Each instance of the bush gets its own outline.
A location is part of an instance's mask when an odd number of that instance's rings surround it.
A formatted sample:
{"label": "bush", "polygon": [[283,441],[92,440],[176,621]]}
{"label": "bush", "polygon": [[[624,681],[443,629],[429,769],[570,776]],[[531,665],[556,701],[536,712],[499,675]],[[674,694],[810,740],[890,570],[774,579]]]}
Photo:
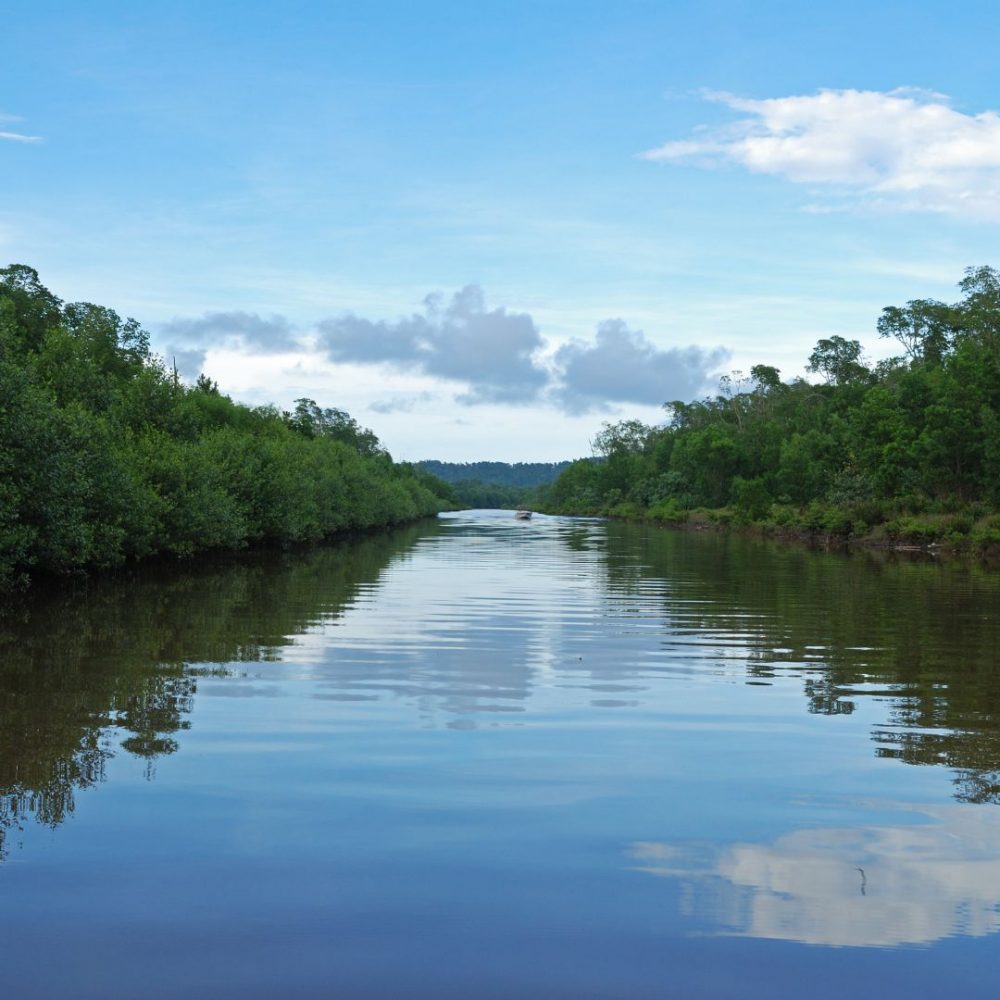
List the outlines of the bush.
{"label": "bush", "polygon": [[682,510],[675,498],[652,505],[645,513],[646,519],[657,523],[684,523],[688,518],[688,511]]}
{"label": "bush", "polygon": [[737,476],[733,481],[730,493],[731,501],[737,512],[752,521],[760,521],[769,513],[772,501],[770,493],[763,479],[758,477],[750,480]]}

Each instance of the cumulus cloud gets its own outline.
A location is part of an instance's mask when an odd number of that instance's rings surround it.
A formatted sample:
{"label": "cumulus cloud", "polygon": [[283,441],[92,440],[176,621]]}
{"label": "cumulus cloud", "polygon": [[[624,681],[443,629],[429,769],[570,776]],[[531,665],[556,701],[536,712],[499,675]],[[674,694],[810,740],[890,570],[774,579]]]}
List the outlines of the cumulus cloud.
{"label": "cumulus cloud", "polygon": [[326,320],[318,324],[321,345],[332,361],[359,363],[387,363],[395,368],[465,383],[470,389],[458,398],[461,403],[524,402],[537,399],[550,376],[534,356],[543,346],[543,341],[530,315],[510,312],[503,308],[487,309],[482,289],[470,284],[454,294],[447,303],[437,294],[425,298],[423,312],[392,322],[374,322],[351,314]]}
{"label": "cumulus cloud", "polygon": [[660,405],[671,399],[689,399],[699,394],[711,380],[711,375],[730,355],[723,347],[708,350],[695,346],[661,349],[652,344],[640,330],[630,330],[621,319],[610,319],[599,324],[593,344],[573,340],[556,351],[555,362],[561,372],[561,383],[554,392],[556,400],[568,411],[578,413],[605,407],[610,402]]}
{"label": "cumulus cloud", "polygon": [[294,349],[297,345],[292,326],[287,319],[279,315],[264,318],[254,313],[232,311],[208,313],[196,318],[177,318],[162,325],[161,331],[164,336],[185,344],[215,346],[226,344],[240,343],[264,352],[279,352]]}
{"label": "cumulus cloud", "polygon": [[[189,380],[204,370],[209,349],[222,348],[260,355],[313,348],[326,360],[355,365],[385,365],[399,372],[450,382],[457,390],[453,400],[461,404],[549,405],[577,415],[621,402],[658,406],[671,399],[695,397],[713,382],[713,374],[728,357],[728,351],[694,346],[661,348],[617,318],[599,323],[594,340],[574,339],[553,352],[543,339],[531,315],[499,307],[488,309],[482,288],[469,284],[448,298],[436,293],[425,297],[421,312],[393,321],[375,321],[349,313],[315,323],[315,335],[300,342],[295,327],[282,315],[265,316],[241,311],[208,313],[196,318],[176,318],[159,326],[157,339],[168,362]],[[435,392],[403,384],[368,405],[372,411],[385,414],[416,411],[441,397]]]}
{"label": "cumulus cloud", "polygon": [[829,186],[867,202],[895,208],[983,216],[1000,220],[1000,115],[990,110],[971,115],[953,109],[945,96],[906,88],[887,92],[849,90],[821,90],[817,94],[754,100],[723,93],[707,93],[706,97],[744,115],[738,121],[722,128],[700,128],[691,138],[668,142],[641,155],[648,160],[709,166],[732,163],[754,172],[784,177],[792,182]]}
{"label": "cumulus cloud", "polygon": [[41,137],[29,135],[18,132],[5,130],[1,127],[7,123],[21,121],[17,116],[0,113],[0,140],[4,140],[29,144],[42,142]]}
{"label": "cumulus cloud", "polygon": [[242,347],[251,349],[258,353],[279,353],[295,349],[299,346],[291,323],[279,314],[266,317],[242,311],[205,313],[202,317],[188,318],[176,318],[161,325],[158,332],[160,340],[166,345],[164,351],[168,361],[175,357],[179,372],[187,377],[195,377],[202,371],[207,351],[211,347]]}

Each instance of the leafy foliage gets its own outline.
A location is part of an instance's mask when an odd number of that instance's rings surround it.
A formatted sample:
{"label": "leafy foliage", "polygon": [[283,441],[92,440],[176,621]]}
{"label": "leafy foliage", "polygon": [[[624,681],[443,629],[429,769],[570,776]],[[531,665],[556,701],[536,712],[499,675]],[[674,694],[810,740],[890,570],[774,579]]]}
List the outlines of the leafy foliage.
{"label": "leafy foliage", "polygon": [[395,464],[375,435],[344,412],[301,398],[291,414],[272,407],[246,408],[220,393],[215,382],[203,374],[191,388],[181,383],[150,351],[148,336],[134,320],[120,318],[113,310],[87,303],[64,304],[41,284],[36,271],[22,264],[0,269],[0,587],[39,573],[61,573],[114,565],[160,553],[188,556],[207,549],[231,549],[262,541],[285,543],[317,540],[344,530],[378,527],[432,514],[452,501],[446,485],[412,466]]}
{"label": "leafy foliage", "polygon": [[604,462],[574,462],[545,493],[546,509],[574,513],[627,513],[632,509],[659,520],[656,511],[676,512],[729,507],[728,518],[766,524],[794,524],[831,534],[852,535],[886,523],[910,525],[912,538],[921,535],[912,518],[950,512],[961,506],[971,511],[973,530],[964,533],[923,521],[934,538],[987,538],[986,517],[1000,502],[1000,275],[989,267],[970,268],[959,286],[963,297],[954,305],[920,299],[884,310],[876,325],[881,336],[897,340],[905,354],[873,367],[865,363],[859,343],[836,336],[818,341],[806,368],[823,379],[818,385],[801,378],[785,383],[776,369],[758,364],[746,380],[738,373],[723,380],[718,395],[697,401],[665,404],[671,420],[663,427],[646,427],[633,421],[604,426],[594,443]]}
{"label": "leafy foliage", "polygon": [[463,463],[452,463],[433,460],[422,460],[420,466],[440,479],[452,483],[475,481],[480,483],[514,487],[532,487],[549,483],[570,465],[568,461],[553,463],[509,463],[490,461]]}
{"label": "leafy foliage", "polygon": [[426,460],[419,463],[420,468],[450,484],[452,505],[458,508],[491,508],[512,509],[521,505],[538,506],[539,490],[549,484],[572,463],[567,461],[556,463],[509,463],[490,461],[466,463],[450,463],[433,460]]}

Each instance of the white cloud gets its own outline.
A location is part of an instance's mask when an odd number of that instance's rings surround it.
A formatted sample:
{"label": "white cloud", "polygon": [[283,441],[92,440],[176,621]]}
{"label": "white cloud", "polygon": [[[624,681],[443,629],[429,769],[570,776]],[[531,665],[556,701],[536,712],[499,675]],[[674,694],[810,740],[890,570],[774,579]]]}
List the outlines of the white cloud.
{"label": "white cloud", "polygon": [[953,213],[1000,220],[1000,115],[991,109],[972,116],[953,109],[944,95],[908,89],[889,91],[823,90],[811,95],[756,100],[712,92],[705,96],[745,115],[727,127],[698,129],[692,138],[670,142],[642,154],[644,159],[709,167],[732,162],[753,172],[780,176],[796,183],[828,186],[870,204],[898,209]]}
{"label": "white cloud", "polygon": [[[300,356],[303,371],[285,374],[302,384],[305,370],[339,378],[350,368],[355,389],[359,378],[374,380],[363,406],[383,415],[414,412],[442,397],[447,387],[465,386],[452,400],[462,405],[545,406],[574,417],[591,411],[610,412],[620,403],[657,409],[670,400],[695,396],[715,383],[717,370],[729,356],[729,350],[695,345],[662,347],[618,318],[600,321],[593,339],[571,338],[556,348],[543,339],[532,315],[502,307],[488,309],[482,288],[468,284],[448,298],[436,293],[425,296],[423,311],[395,321],[374,320],[348,313],[315,322],[311,336],[283,316],[235,310],[175,318],[157,325],[156,345],[169,364],[190,380],[203,371],[231,390],[233,365],[243,368],[276,355]],[[277,392],[280,373],[271,363],[263,382],[244,385],[244,391],[266,383]]]}
{"label": "white cloud", "polygon": [[161,325],[161,334],[190,346],[218,345],[236,341],[265,352],[281,352],[293,349],[297,344],[293,326],[288,319],[280,315],[262,317],[258,314],[239,310],[206,313],[196,318],[177,317]]}
{"label": "white cloud", "polygon": [[[552,404],[572,415],[609,408],[618,402],[658,407],[672,398],[687,398],[706,387],[715,369],[730,355],[724,348],[706,349],[693,345],[660,349],[639,330],[630,330],[620,318],[599,322],[594,341],[570,340],[550,354],[532,315],[500,308],[486,310],[483,289],[471,284],[456,292],[447,304],[441,295],[426,296],[424,314],[415,314],[395,322],[373,321],[351,314],[318,322],[319,345],[331,362],[383,366],[449,381],[465,382],[469,391],[454,397],[461,405],[497,403],[512,405]],[[371,407],[382,413],[404,408],[408,402],[376,401]]]}
{"label": "white cloud", "polygon": [[[29,144],[42,142],[42,138],[38,136],[34,136],[12,131],[0,130],[0,140],[5,140]],[[0,124],[11,122],[15,122],[20,120],[17,116],[0,113]]]}
{"label": "white cloud", "polygon": [[204,370],[208,350],[213,347],[240,346],[249,351],[267,354],[284,353],[295,350],[299,346],[291,323],[283,316],[262,317],[255,313],[235,311],[207,313],[197,318],[177,318],[160,325],[158,340],[162,345],[164,356],[175,364],[182,375],[192,379]]}

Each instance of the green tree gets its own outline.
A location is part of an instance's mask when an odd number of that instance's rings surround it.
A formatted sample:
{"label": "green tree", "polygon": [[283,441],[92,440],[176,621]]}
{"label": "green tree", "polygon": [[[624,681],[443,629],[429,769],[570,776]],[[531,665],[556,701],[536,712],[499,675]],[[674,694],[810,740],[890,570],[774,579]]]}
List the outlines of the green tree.
{"label": "green tree", "polygon": [[840,336],[836,335],[830,338],[819,340],[808,360],[807,371],[822,374],[828,382],[838,386],[866,380],[872,374],[862,361],[862,346],[857,340],[847,340]]}
{"label": "green tree", "polygon": [[912,363],[931,363],[940,364],[950,349],[955,335],[957,314],[955,309],[935,300],[918,299],[908,302],[905,307],[885,307],[878,321],[877,328],[880,337],[895,339],[903,348],[907,359]]}

